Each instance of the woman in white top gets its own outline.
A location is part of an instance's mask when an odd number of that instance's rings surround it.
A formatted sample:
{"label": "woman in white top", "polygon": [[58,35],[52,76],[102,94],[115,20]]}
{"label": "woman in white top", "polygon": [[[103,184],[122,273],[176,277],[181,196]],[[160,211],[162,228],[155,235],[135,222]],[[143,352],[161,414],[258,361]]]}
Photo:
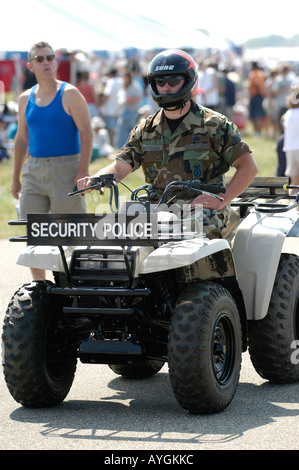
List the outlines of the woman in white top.
{"label": "woman in white top", "polygon": [[[284,116],[284,145],[283,149],[286,154],[286,169],[285,174],[290,177],[292,185],[299,185],[299,87],[295,87],[291,92],[287,100],[288,109]],[[298,190],[296,189],[291,189],[289,194],[297,194]]]}

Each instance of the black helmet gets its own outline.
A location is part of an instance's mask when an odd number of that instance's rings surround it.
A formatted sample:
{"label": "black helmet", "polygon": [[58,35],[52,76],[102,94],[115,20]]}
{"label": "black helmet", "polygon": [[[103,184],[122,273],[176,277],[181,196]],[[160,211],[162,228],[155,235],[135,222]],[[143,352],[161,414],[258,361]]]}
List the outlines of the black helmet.
{"label": "black helmet", "polygon": [[[184,106],[184,104],[195,96],[197,91],[198,77],[197,67],[195,62],[191,56],[185,52],[180,50],[173,49],[169,50],[166,50],[158,54],[152,61],[149,67],[148,80],[151,93],[154,100],[159,106],[166,109],[171,108],[179,109]],[[185,82],[182,88],[175,94],[158,94],[155,82],[155,78],[164,77],[166,76],[181,76],[185,78]]]}

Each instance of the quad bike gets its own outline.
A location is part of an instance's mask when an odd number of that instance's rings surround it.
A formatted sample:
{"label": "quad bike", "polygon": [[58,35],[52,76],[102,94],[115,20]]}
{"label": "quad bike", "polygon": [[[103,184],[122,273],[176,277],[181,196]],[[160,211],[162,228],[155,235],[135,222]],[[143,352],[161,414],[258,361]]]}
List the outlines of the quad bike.
{"label": "quad bike", "polygon": [[[26,284],[16,292],[9,303],[5,318],[2,338],[4,375],[9,390],[16,401],[27,407],[44,407],[58,405],[67,395],[73,382],[78,358],[82,363],[107,364],[118,375],[139,380],[157,374],[167,361],[173,393],[182,408],[192,413],[214,413],[224,410],[231,402],[238,386],[242,353],[248,349],[255,369],[263,378],[275,383],[291,383],[299,380],[299,221],[298,216],[299,198],[288,194],[288,178],[256,178],[247,190],[232,202],[231,218],[221,238],[211,240],[198,232],[197,219],[190,217],[185,220],[167,209],[171,201],[187,191],[192,199],[198,193],[207,192],[215,195],[225,189],[197,182],[171,182],[157,203],[149,204],[146,200],[147,186],[133,190],[131,200],[118,209],[118,189],[113,175],[106,175],[94,180],[94,188],[101,191],[102,187],[109,187],[112,214],[59,215],[37,214],[28,216],[28,221],[13,221],[9,223],[27,225],[27,237],[14,237],[11,241],[27,241],[27,246],[18,258],[18,264],[52,271],[54,282],[42,281]],[[104,223],[109,226],[110,236],[103,237]]]}

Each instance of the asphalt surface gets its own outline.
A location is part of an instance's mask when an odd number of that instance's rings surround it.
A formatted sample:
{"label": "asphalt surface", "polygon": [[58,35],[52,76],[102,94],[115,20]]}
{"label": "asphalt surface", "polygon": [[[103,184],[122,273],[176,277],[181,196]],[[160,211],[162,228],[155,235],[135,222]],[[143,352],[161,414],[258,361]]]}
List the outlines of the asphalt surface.
{"label": "asphalt surface", "polygon": [[[150,379],[138,381],[125,380],[115,374],[105,365],[92,365],[79,363],[71,391],[62,404],[55,408],[45,409],[26,409],[16,403],[7,390],[3,375],[0,373],[0,450],[104,450],[109,459],[118,450],[125,451],[147,450],[158,456],[159,452],[174,451],[178,453],[191,454],[201,450],[299,450],[299,383],[290,385],[271,385],[257,374],[252,366],[248,353],[244,353],[240,381],[236,394],[230,406],[222,413],[208,416],[192,415],[183,411],[175,400],[169,381],[167,365],[155,376]],[[6,241],[0,241],[0,309],[1,325],[10,298],[19,287],[30,280],[29,269],[14,264],[18,253],[23,248],[23,244],[10,243]]]}

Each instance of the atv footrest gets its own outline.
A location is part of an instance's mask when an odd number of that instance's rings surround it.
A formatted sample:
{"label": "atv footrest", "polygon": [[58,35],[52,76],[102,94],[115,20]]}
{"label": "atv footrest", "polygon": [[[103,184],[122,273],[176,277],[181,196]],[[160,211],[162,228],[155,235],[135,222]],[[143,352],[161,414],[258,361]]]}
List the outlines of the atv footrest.
{"label": "atv footrest", "polygon": [[142,355],[142,347],[140,344],[136,344],[130,341],[110,340],[101,340],[89,339],[81,342],[79,350],[80,354],[84,354],[117,355],[136,356]]}

